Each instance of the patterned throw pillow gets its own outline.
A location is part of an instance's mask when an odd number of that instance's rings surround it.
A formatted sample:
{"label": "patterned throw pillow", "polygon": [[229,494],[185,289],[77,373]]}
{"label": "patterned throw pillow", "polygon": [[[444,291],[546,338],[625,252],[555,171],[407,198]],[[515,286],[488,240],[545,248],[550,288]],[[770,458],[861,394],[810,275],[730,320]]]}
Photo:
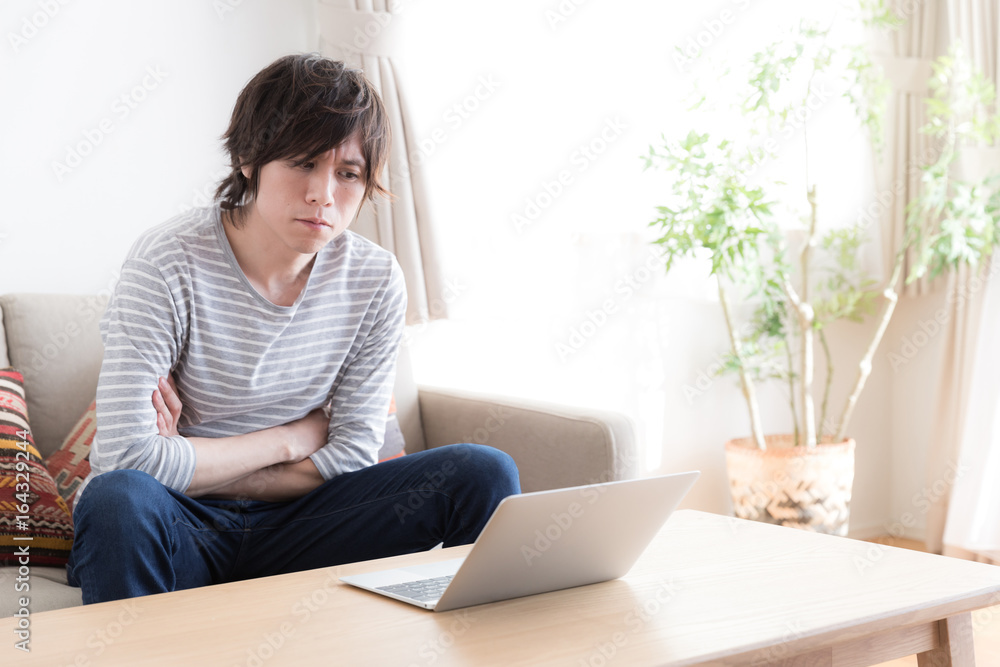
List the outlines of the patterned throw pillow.
{"label": "patterned throw pillow", "polygon": [[55,481],[60,495],[69,507],[73,507],[74,498],[78,489],[91,470],[89,459],[91,445],[96,431],[96,398],[89,406],[71,430],[58,450],[45,459],[44,463]]}
{"label": "patterned throw pillow", "polygon": [[19,564],[27,547],[29,565],[66,565],[73,540],[73,525],[69,508],[57,491],[55,483],[44,466],[30,431],[22,375],[13,368],[0,369],[0,564]]}

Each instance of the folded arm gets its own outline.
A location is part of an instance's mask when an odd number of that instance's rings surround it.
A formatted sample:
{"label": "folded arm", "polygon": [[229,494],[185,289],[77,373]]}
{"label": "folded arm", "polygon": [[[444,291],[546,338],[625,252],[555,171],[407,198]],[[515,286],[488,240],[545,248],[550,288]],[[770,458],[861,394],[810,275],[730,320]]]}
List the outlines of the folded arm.
{"label": "folded arm", "polygon": [[304,495],[327,479],[375,463],[383,437],[406,308],[405,286],[397,263],[393,259],[389,277],[371,302],[371,326],[357,334],[364,338],[342,367],[330,396],[332,417],[315,410],[302,419],[256,432],[215,438],[181,436],[176,430],[176,417],[167,428],[168,400],[174,403],[179,417],[180,405],[175,388],[161,385],[154,392],[153,405],[142,395],[157,378],[168,378],[187,343],[189,298],[173,276],[175,295],[157,267],[144,260],[128,260],[125,266],[101,327],[106,349],[98,389],[98,431],[92,450],[92,464],[96,473],[124,467],[146,471],[167,486],[192,497],[246,497],[264,500],[286,500]]}
{"label": "folded arm", "polygon": [[[192,481],[184,493],[190,497],[245,498],[277,502],[295,499],[318,487],[324,480],[315,466],[307,457],[326,444],[328,418],[322,409],[316,409],[303,418],[284,425],[245,434],[218,438],[188,437],[196,453],[197,463]],[[175,436],[182,406],[172,376],[159,378],[157,389],[152,394],[153,405],[157,412],[157,426],[160,436],[169,437]]]}
{"label": "folded arm", "polygon": [[[175,429],[181,406],[175,387],[165,380],[154,390],[152,406],[146,395],[156,378],[168,378],[186,342],[189,305],[182,288],[175,285],[176,296],[156,266],[144,260],[130,259],[124,264],[121,277],[101,325],[105,352],[97,393],[98,430],[91,453],[91,465],[97,473],[126,467],[147,472],[166,486],[193,497],[215,494],[227,497],[244,496],[268,498],[301,495],[308,491],[308,465],[297,465],[327,443],[328,418],[319,411],[283,425],[241,435],[217,438],[183,437]],[[265,468],[269,471],[266,485],[263,481]]]}
{"label": "folded arm", "polygon": [[244,498],[274,502],[287,502],[305,495],[322,484],[325,480],[309,458],[295,463],[280,463],[260,469],[240,479],[205,494],[209,498]]}
{"label": "folded arm", "polygon": [[[329,416],[317,410],[302,420],[272,429],[290,439],[291,449],[287,458],[258,465],[265,457],[255,458],[248,466],[257,468],[246,473],[246,463],[240,473],[233,473],[231,467],[240,455],[246,442],[227,442],[229,438],[210,439],[189,438],[197,450],[199,462],[188,495],[204,494],[275,501],[286,501],[302,496],[334,476],[376,463],[378,451],[383,443],[385,424],[390,402],[398,350],[404,327],[406,294],[401,270],[394,260],[384,288],[373,302],[373,322],[357,352],[347,360],[334,383]],[[274,437],[267,431],[263,431],[247,436]],[[220,487],[212,483],[226,479],[227,475],[231,478]]]}
{"label": "folded arm", "polygon": [[325,479],[375,464],[384,439],[386,421],[392,396],[399,347],[404,329],[407,298],[401,269],[393,259],[389,274],[382,289],[370,306],[373,315],[371,327],[362,334],[363,340],[357,350],[345,362],[335,380],[331,400],[331,414],[326,444],[309,457]]}

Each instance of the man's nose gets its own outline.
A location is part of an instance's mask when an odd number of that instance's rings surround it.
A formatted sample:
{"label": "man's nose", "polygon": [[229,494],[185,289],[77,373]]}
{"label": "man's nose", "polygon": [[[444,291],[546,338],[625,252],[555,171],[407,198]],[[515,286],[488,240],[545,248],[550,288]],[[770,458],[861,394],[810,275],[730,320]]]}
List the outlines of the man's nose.
{"label": "man's nose", "polygon": [[335,175],[331,172],[321,172],[321,170],[316,170],[310,179],[309,187],[307,195],[307,199],[310,203],[314,203],[323,206],[329,206],[334,203]]}

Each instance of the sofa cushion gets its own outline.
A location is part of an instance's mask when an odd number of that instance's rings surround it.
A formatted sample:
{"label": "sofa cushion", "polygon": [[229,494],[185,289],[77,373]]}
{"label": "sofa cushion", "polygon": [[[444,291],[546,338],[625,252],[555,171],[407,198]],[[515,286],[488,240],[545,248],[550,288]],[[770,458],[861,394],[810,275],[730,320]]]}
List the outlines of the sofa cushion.
{"label": "sofa cushion", "polygon": [[58,448],[96,393],[97,380],[103,358],[103,350],[98,323],[107,303],[106,297],[93,296],[20,293],[0,296],[8,347],[9,364],[19,369],[23,374],[36,445],[43,457],[50,455]]}
{"label": "sofa cushion", "polygon": [[414,381],[406,336],[404,342],[400,347],[396,370],[394,389],[394,400],[397,408],[396,417],[403,438],[406,444],[406,452],[413,453],[424,450],[426,447],[419,403],[417,386]]}
{"label": "sofa cushion", "polygon": [[[21,374],[11,367],[0,370],[0,563],[36,565],[65,565],[73,542],[73,525],[69,508],[58,493],[55,483],[44,466],[31,434]],[[23,556],[25,546],[29,555]]]}
{"label": "sofa cushion", "polygon": [[46,467],[56,483],[60,496],[65,500],[68,506],[72,508],[77,491],[91,471],[89,459],[91,447],[96,430],[96,398],[88,407],[67,436],[59,450],[47,457],[44,462]]}
{"label": "sofa cushion", "polygon": [[0,567],[0,589],[6,593],[0,596],[0,619],[15,615],[20,609],[19,598],[26,597],[30,600],[28,608],[32,614],[53,610],[82,605],[82,589],[67,585],[66,567],[31,567],[29,586],[31,590],[6,594],[9,591],[15,591],[15,578],[19,575],[16,567]]}
{"label": "sofa cushion", "polygon": [[[28,389],[28,406],[34,418],[34,434],[37,446],[44,458],[58,449],[95,394],[103,353],[98,323],[106,307],[108,297],[100,295],[16,294],[0,295],[0,305],[6,337],[9,361],[3,360],[4,365],[13,365],[23,371]],[[409,452],[425,450],[424,436],[416,385],[413,378],[406,341],[400,348],[394,390],[398,423]],[[0,361],[3,356],[0,342]]]}

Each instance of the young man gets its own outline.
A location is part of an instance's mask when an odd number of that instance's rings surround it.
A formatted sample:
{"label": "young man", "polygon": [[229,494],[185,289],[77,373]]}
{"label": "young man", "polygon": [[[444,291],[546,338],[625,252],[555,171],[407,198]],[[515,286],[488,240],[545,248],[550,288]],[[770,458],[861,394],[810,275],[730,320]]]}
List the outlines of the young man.
{"label": "young man", "polygon": [[82,588],[86,604],[369,559],[473,541],[502,498],[519,492],[517,470],[509,456],[491,448],[464,443],[413,454],[375,465],[384,432],[407,302],[401,271],[392,254],[346,229],[364,202],[387,193],[380,180],[389,145],[389,124],[379,96],[360,72],[314,54],[282,57],[255,76],[240,94],[224,139],[233,171],[219,186],[216,205],[178,216],[142,234],[129,253],[101,324],[105,353],[97,391],[97,432],[91,452],[92,473],[79,493],[74,514],[76,536],[68,567],[69,582]]}

